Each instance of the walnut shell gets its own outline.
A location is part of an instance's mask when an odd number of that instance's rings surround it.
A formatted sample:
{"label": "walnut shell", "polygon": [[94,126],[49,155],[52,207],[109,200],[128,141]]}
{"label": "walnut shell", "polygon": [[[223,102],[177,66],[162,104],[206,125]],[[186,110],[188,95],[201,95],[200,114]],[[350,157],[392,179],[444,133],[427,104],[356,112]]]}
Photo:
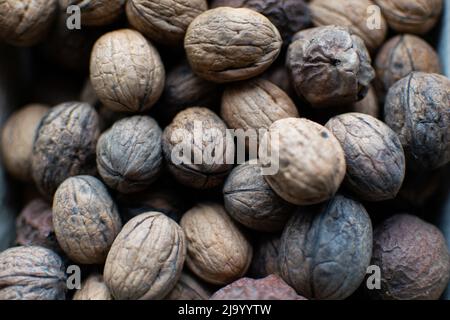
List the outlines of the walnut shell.
{"label": "walnut shell", "polygon": [[104,274],[104,279],[114,298],[119,300],[128,299],[138,299],[147,300],[164,298],[175,286],[181,275],[186,253],[185,237],[181,228],[172,220],[161,213],[155,212],[148,212],[135,217],[126,224],[115,240],[108,255],[105,265]]}
{"label": "walnut shell", "polygon": [[32,46],[43,40],[51,26],[57,10],[57,0],[4,0],[0,2],[0,40],[4,40],[10,44],[20,46]]}
{"label": "walnut shell", "polygon": [[[170,125],[165,128],[163,135],[163,151],[165,158],[169,165],[169,169],[177,180],[181,183],[194,188],[205,189],[216,187],[222,183],[232,168],[231,162],[226,159],[234,159],[234,142],[232,136],[227,134],[225,122],[212,111],[206,108],[193,107],[179,112]],[[202,159],[195,159],[194,154],[195,156]]]}
{"label": "walnut shell", "polygon": [[288,285],[277,275],[271,275],[263,279],[256,280],[248,278],[243,278],[238,280],[214,293],[210,300],[307,300],[303,297],[298,295],[293,288]]}
{"label": "walnut shell", "polygon": [[442,0],[374,0],[374,1],[380,8],[390,27],[400,33],[405,33],[424,34],[431,30],[438,20],[441,14],[443,4]]}
{"label": "walnut shell", "polygon": [[95,110],[89,105],[85,103],[71,102],[69,103],[64,103],[52,108],[43,118],[37,131],[32,154],[32,169],[33,179],[40,192],[46,197],[52,197],[59,184],[69,177],[82,174],[91,174],[95,173],[95,149],[99,133],[98,120],[98,116]]}
{"label": "walnut shell", "polygon": [[348,188],[364,200],[371,201],[382,201],[395,198],[402,185],[405,175],[405,158],[401,143],[396,133],[381,121],[371,116],[358,113],[347,113],[335,117],[329,120],[325,126],[332,132],[341,144],[344,150],[347,167],[345,182]]}
{"label": "walnut shell", "polygon": [[198,279],[193,276],[187,272],[183,272],[179,280],[173,289],[165,298],[165,300],[208,300],[211,294],[204,284]]}
{"label": "walnut shell", "polygon": [[206,11],[200,15],[190,24],[186,34],[184,44],[189,62],[194,72],[207,80],[221,83],[249,79],[265,71],[278,56],[282,45],[282,39],[276,27],[264,16],[252,10],[244,8],[237,8],[221,7]]}
{"label": "walnut shell", "polygon": [[350,112],[354,112],[363,113],[369,115],[373,117],[378,118],[380,117],[380,110],[378,98],[375,90],[373,86],[370,86],[367,94],[366,97],[359,101],[354,103],[350,106],[348,107],[348,111]]}
{"label": "walnut shell", "polygon": [[374,28],[368,22],[373,13],[368,10],[369,7],[375,5],[372,0],[336,0],[332,1],[322,0],[313,0],[310,4],[311,13],[313,24],[318,27],[329,25],[337,25],[350,28],[354,34],[364,40],[365,44],[370,51],[373,51],[379,47],[384,41],[386,37],[388,29],[387,23],[383,16],[380,16],[380,27]]}
{"label": "walnut shell", "polygon": [[206,0],[162,0],[158,1],[138,0],[128,0],[126,7],[126,11],[129,23],[148,38],[157,42],[168,45],[182,45],[186,31],[190,23],[200,14],[208,9],[208,5]]}
{"label": "walnut shell", "polygon": [[110,292],[103,279],[103,276],[99,274],[92,274],[83,282],[80,289],[76,291],[73,297],[73,300],[111,300],[113,299]]}
{"label": "walnut shell", "polygon": [[282,199],[273,191],[265,180],[262,174],[262,169],[259,165],[251,164],[247,162],[233,169],[226,181],[223,191],[225,207],[230,216],[240,223],[249,228],[261,231],[273,232],[281,230],[284,226],[289,218],[295,207]]}
{"label": "walnut shell", "polygon": [[252,261],[249,273],[252,277],[257,278],[263,278],[268,276],[272,274],[279,274],[278,255],[280,243],[280,234],[272,234],[268,236],[264,234],[259,237],[257,241],[254,245],[254,252]]}
{"label": "walnut shell", "polygon": [[89,176],[78,176],[67,179],[60,185],[55,194],[53,202],[53,222],[57,239],[61,247],[64,251],[73,261],[83,264],[100,264],[104,262],[112,243],[119,232],[122,226],[118,210],[113,200],[109,194],[105,186],[96,178]]}
{"label": "walnut shell", "polygon": [[381,270],[381,290],[371,290],[370,293],[381,299],[411,300],[438,299],[445,289],[450,277],[450,256],[442,233],[434,226],[414,216],[405,214],[399,214],[388,219],[375,229],[374,236],[374,246],[372,264],[379,266]]}
{"label": "walnut shell", "polygon": [[101,102],[114,111],[123,112],[142,112],[151,108],[157,101],[163,92],[165,79],[165,70],[158,52],[155,47],[138,32],[130,29],[123,29],[107,33],[97,40],[92,51],[90,66],[90,78],[95,91]]}
{"label": "walnut shell", "polygon": [[111,188],[123,193],[131,193],[143,190],[155,180],[161,171],[163,164],[162,148],[161,141],[162,131],[155,120],[147,116],[133,116],[116,122],[111,128],[100,136],[97,146],[97,168],[104,182]]}
{"label": "walnut shell", "polygon": [[370,260],[372,252],[372,231],[371,220],[363,206],[355,201],[338,195],[327,203],[316,208],[306,208],[301,210],[291,218],[283,232],[279,252],[280,269],[282,278],[300,294],[310,299],[344,299],[351,295],[359,286],[364,279]]}
{"label": "walnut shell", "polygon": [[306,100],[314,107],[324,107],[339,106],[353,103],[362,99],[366,96],[370,82],[375,78],[375,72],[371,65],[371,59],[362,39],[346,27],[332,26],[326,26],[305,30],[298,33],[289,47],[287,55],[287,65],[297,94]]}
{"label": "walnut shell", "polygon": [[196,275],[208,283],[221,285],[230,283],[242,277],[246,272],[250,264],[252,256],[252,247],[242,232],[227,214],[223,206],[213,203],[202,203],[197,205],[185,213],[181,220],[181,225],[187,238],[187,253],[186,264]]}
{"label": "walnut shell", "polygon": [[109,24],[113,22],[123,13],[124,9],[124,4],[126,0],[59,0],[60,8],[66,11],[67,7],[74,5],[78,6],[80,8],[81,18],[81,24],[84,26],[101,26]]}
{"label": "walnut shell", "polygon": [[41,121],[45,114],[49,109],[47,106],[38,104],[31,104],[13,113],[8,119],[4,125],[2,130],[1,137],[2,159],[6,169],[12,176],[23,181],[27,181],[32,180],[31,175],[31,159],[34,141],[37,129]]}
{"label": "walnut shell", "polygon": [[409,74],[414,71],[418,71],[430,73],[441,73],[439,58],[436,51],[426,42],[417,36],[407,35],[399,35],[394,37],[385,43],[378,53],[375,64],[378,79],[381,83],[386,93],[392,85]]}
{"label": "walnut shell", "polygon": [[31,246],[27,247],[16,247],[8,249],[0,253],[0,300],[65,300],[66,284],[65,268],[59,256],[48,249],[36,246]]}
{"label": "walnut shell", "polygon": [[319,203],[331,198],[336,192],[344,179],[346,166],[344,152],[338,140],[328,129],[316,123],[306,119],[288,118],[274,122],[265,136],[266,143],[261,144],[260,155],[263,167],[270,166],[275,168],[278,164],[279,168],[275,174],[263,176],[267,182],[278,195],[288,202],[298,205],[305,205]]}
{"label": "walnut shell", "polygon": [[402,79],[392,86],[388,93],[384,109],[385,115],[385,121],[398,135],[403,146],[408,165],[414,169],[431,170],[442,166],[450,161],[450,79],[440,75],[414,72]]}

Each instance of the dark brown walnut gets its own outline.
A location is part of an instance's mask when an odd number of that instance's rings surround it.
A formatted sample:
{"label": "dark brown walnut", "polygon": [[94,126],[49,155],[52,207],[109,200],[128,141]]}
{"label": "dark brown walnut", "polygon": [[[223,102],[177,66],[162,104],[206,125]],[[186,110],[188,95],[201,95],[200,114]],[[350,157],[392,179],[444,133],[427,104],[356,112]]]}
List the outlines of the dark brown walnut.
{"label": "dark brown walnut", "polygon": [[129,23],[148,38],[157,42],[168,45],[182,45],[186,31],[190,23],[200,14],[208,9],[208,5],[206,0],[162,0],[158,1],[138,0],[128,0],[126,7],[126,11]]}
{"label": "dark brown walnut", "polygon": [[347,27],[325,26],[305,30],[298,33],[289,47],[287,55],[287,66],[297,94],[306,100],[314,107],[327,107],[344,105],[353,103],[362,99],[366,96],[370,82],[375,78],[375,72],[371,65],[371,59],[362,39]]}
{"label": "dark brown walnut", "polygon": [[163,151],[165,158],[169,165],[169,169],[177,181],[187,186],[200,189],[206,189],[216,187],[223,183],[224,180],[232,168],[231,164],[234,159],[234,144],[233,137],[226,132],[227,128],[224,122],[212,111],[206,108],[196,107],[192,107],[178,113],[170,125],[165,128],[163,135]]}
{"label": "dark brown walnut", "polygon": [[95,149],[99,134],[98,120],[98,116],[94,109],[86,103],[72,102],[61,104],[51,109],[42,120],[37,132],[35,139],[32,156],[32,169],[33,179],[40,192],[46,197],[52,197],[60,183],[69,177],[82,174],[92,174],[96,172],[95,163]]}
{"label": "dark brown walnut", "polygon": [[37,246],[41,246],[52,250],[58,252],[61,250],[57,241],[53,225],[52,216],[52,208],[48,203],[41,199],[34,199],[26,205],[24,209],[21,212],[16,221],[16,242],[18,245],[29,246],[33,245]]}
{"label": "dark brown walnut", "polygon": [[57,10],[57,0],[2,0],[0,3],[0,41],[3,40],[10,44],[20,46],[32,46],[43,40],[51,26]]}
{"label": "dark brown walnut", "polygon": [[83,264],[100,264],[104,262],[112,243],[119,232],[122,225],[117,207],[108,192],[105,186],[96,178],[89,176],[78,176],[67,179],[60,185],[55,194],[53,202],[53,222],[56,235],[58,242],[63,250],[73,261]]}
{"label": "dark brown walnut", "polygon": [[347,108],[348,112],[357,112],[362,113],[378,118],[380,117],[380,110],[378,98],[375,90],[373,86],[370,86],[367,94],[366,97],[359,101],[354,103],[348,107]]}
{"label": "dark brown walnut", "polygon": [[66,284],[65,269],[61,258],[51,250],[37,246],[31,246],[27,247],[16,247],[8,249],[0,253],[0,300],[65,300]]}
{"label": "dark brown walnut", "polygon": [[225,207],[230,216],[240,223],[249,228],[261,231],[272,232],[281,230],[284,226],[289,218],[295,207],[282,199],[271,189],[268,183],[264,180],[262,169],[259,165],[247,162],[233,169],[233,170],[227,179],[223,190]]}
{"label": "dark brown walnut", "polygon": [[210,300],[307,300],[303,297],[298,295],[293,288],[288,285],[277,275],[271,275],[263,279],[257,279],[243,278],[238,280],[214,293]]}
{"label": "dark brown walnut", "polygon": [[43,117],[49,109],[47,106],[38,104],[31,104],[13,113],[8,119],[2,128],[1,139],[2,157],[3,163],[7,171],[14,177],[23,181],[28,181],[32,180],[31,175],[31,159],[34,141],[37,129]]}
{"label": "dark brown walnut", "polygon": [[405,157],[401,143],[396,133],[381,121],[371,116],[360,113],[347,113],[334,117],[329,120],[325,126],[332,132],[341,144],[344,150],[347,169],[345,181],[346,186],[361,199],[369,201],[382,201],[395,198],[403,182],[405,175]]}
{"label": "dark brown walnut", "polygon": [[307,4],[302,0],[213,0],[211,3],[211,8],[222,7],[233,7],[237,8],[242,7],[248,8],[256,11],[267,17],[277,28],[286,44],[290,43],[292,36],[297,32],[310,26],[311,22],[310,10]]}
{"label": "dark brown walnut", "polygon": [[293,204],[300,205],[306,205],[319,203],[331,198],[335,194],[344,178],[346,168],[344,152],[338,140],[328,129],[316,123],[306,119],[286,118],[275,122],[264,137],[259,154],[263,168],[274,174],[268,174],[264,176],[265,180],[280,197]]}
{"label": "dark brown walnut", "polygon": [[393,85],[388,93],[384,109],[385,121],[399,136],[404,149],[408,164],[411,168],[428,170],[435,169],[444,165],[450,161],[450,79],[440,75],[414,72]]}
{"label": "dark brown walnut", "polygon": [[237,8],[222,7],[209,10],[200,15],[190,24],[186,34],[184,44],[189,62],[194,72],[204,79],[221,83],[248,79],[258,75],[266,70],[278,56],[282,45],[282,39],[276,27],[264,16],[252,10],[244,8]]}
{"label": "dark brown walnut", "polygon": [[74,297],[73,295],[73,300],[111,300],[113,299],[110,292],[103,279],[103,276],[99,274],[92,274],[81,284],[81,288],[75,292]]}
{"label": "dark brown walnut", "polygon": [[372,230],[371,221],[364,207],[358,202],[339,195],[328,202],[315,208],[306,208],[294,215],[287,225],[283,232],[279,252],[280,271],[282,278],[300,294],[310,299],[344,299],[351,295],[359,286],[364,279],[370,260],[372,252]]}
{"label": "dark brown walnut", "polygon": [[431,30],[438,20],[442,10],[443,4],[443,0],[373,0],[381,9],[381,11],[391,28],[400,33],[405,33],[424,34]]}
{"label": "dark brown walnut", "polygon": [[439,58],[436,52],[427,42],[416,36],[407,34],[395,36],[383,45],[378,54],[375,62],[375,66],[378,79],[386,93],[394,83],[408,75],[414,71],[418,71],[430,73],[441,73]]}
{"label": "dark brown walnut", "polygon": [[165,298],[165,300],[207,300],[210,298],[211,294],[207,286],[188,272],[183,272],[179,280],[173,289]]}
{"label": "dark brown walnut", "polygon": [[155,180],[161,171],[163,164],[163,160],[161,142],[162,131],[154,119],[147,116],[134,116],[117,121],[111,128],[100,136],[97,146],[97,169],[104,182],[111,188],[123,193],[131,193],[143,190]]}
{"label": "dark brown walnut", "polygon": [[[376,17],[376,22],[373,17],[373,11],[369,8],[375,5],[372,0],[336,0],[332,1],[322,0],[313,0],[310,4],[311,13],[313,24],[317,27],[329,25],[337,25],[350,28],[354,34],[364,40],[365,44],[370,51],[374,51],[384,42],[388,29],[386,21],[382,15]],[[375,28],[373,22],[380,23]]]}
{"label": "dark brown walnut", "polygon": [[165,79],[165,70],[158,52],[155,47],[138,32],[130,29],[123,29],[107,33],[97,40],[92,51],[90,66],[90,78],[96,94],[102,103],[114,111],[123,112],[142,112],[151,108],[157,101],[163,92]]}
{"label": "dark brown walnut", "polygon": [[266,72],[261,75],[262,78],[267,80],[277,86],[286,93],[290,97],[296,97],[295,91],[290,80],[289,76],[289,72],[284,63],[281,64],[273,65]]}
{"label": "dark brown walnut", "polygon": [[180,278],[186,254],[185,237],[182,230],[173,220],[158,212],[148,212],[135,217],[126,224],[115,240],[108,255],[105,265],[104,274],[104,279],[114,298],[119,300],[130,299],[136,299],[147,300],[164,298],[174,287]]}
{"label": "dark brown walnut", "polygon": [[255,278],[263,278],[272,274],[279,274],[278,257],[279,248],[280,242],[280,234],[265,235],[265,234],[259,237],[254,245],[254,252],[252,261],[249,272],[250,275]]}
{"label": "dark brown walnut", "polygon": [[65,11],[66,11],[69,6],[77,5],[80,10],[81,16],[80,20],[83,26],[101,26],[106,25],[113,22],[121,15],[124,10],[124,6],[125,0],[59,0],[60,8]]}
{"label": "dark brown walnut", "polygon": [[445,239],[440,231],[434,226],[414,216],[405,214],[399,214],[388,219],[375,229],[372,264],[381,267],[381,289],[369,292],[379,299],[411,300],[429,300],[438,299],[444,291],[450,278],[450,258]]}
{"label": "dark brown walnut", "polygon": [[187,254],[186,263],[190,270],[200,278],[209,283],[213,284],[222,285],[230,283],[240,278],[246,273],[252,258],[252,248],[244,234],[228,215],[223,206],[213,203],[202,203],[197,205],[185,213],[181,220],[181,226],[186,236],[187,242]]}

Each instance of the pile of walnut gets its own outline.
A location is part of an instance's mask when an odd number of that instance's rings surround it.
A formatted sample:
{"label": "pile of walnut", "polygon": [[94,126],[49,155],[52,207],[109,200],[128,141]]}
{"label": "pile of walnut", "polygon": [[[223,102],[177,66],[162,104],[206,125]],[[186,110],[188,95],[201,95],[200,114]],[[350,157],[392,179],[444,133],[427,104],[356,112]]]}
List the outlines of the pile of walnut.
{"label": "pile of walnut", "polygon": [[[211,0],[93,0],[89,1],[49,0],[0,1],[0,40],[14,46],[33,46],[32,55],[42,58],[66,78],[76,74],[88,79],[82,91],[62,98],[54,84],[39,89],[41,98],[15,112],[3,126],[1,143],[4,165],[12,177],[23,182],[25,205],[17,219],[16,246],[0,253],[0,299],[267,299],[343,299],[353,296],[384,299],[439,299],[450,279],[450,256],[441,231],[426,221],[441,173],[450,161],[450,80],[442,75],[438,56],[424,35],[439,21],[443,0]],[[224,160],[251,146],[233,141],[226,129],[265,129],[266,143],[260,145],[260,162],[230,163],[186,162],[214,145]],[[66,30],[67,5],[80,3],[82,30]],[[83,281],[80,290],[67,290],[67,265],[80,265]],[[372,264],[380,269],[380,288],[366,288],[367,269]],[[377,4],[381,9],[377,28],[369,28],[369,7]],[[175,156],[180,145],[192,147],[181,163]],[[274,163],[273,153],[278,156],[279,170],[266,176],[263,171]],[[204,126],[199,138],[195,122]],[[38,200],[30,187],[32,183],[40,194]]]}

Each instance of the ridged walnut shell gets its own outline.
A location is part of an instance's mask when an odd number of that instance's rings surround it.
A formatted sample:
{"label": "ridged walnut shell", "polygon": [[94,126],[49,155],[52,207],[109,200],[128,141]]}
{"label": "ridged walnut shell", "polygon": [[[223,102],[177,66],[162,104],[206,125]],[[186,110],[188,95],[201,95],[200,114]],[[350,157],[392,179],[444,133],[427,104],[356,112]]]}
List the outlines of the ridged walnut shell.
{"label": "ridged walnut shell", "polygon": [[180,223],[186,235],[187,243],[187,256],[186,263],[190,270],[199,277],[209,283],[214,284],[221,285],[230,283],[242,277],[246,272],[250,264],[252,256],[252,248],[244,234],[232,220],[221,205],[212,203],[201,203],[189,210],[182,218]]}
{"label": "ridged walnut shell", "polygon": [[111,300],[113,299],[110,292],[103,279],[103,276],[99,274],[91,274],[81,285],[81,289],[77,290],[73,296],[73,300]]}
{"label": "ridged walnut shell", "polygon": [[165,300],[208,300],[211,295],[207,286],[188,272],[183,272],[179,280],[173,289],[165,298]]}
{"label": "ridged walnut shell", "polygon": [[80,18],[82,26],[101,26],[109,24],[113,22],[123,13],[124,9],[124,4],[126,0],[59,0],[60,7],[65,12],[68,7],[74,5],[78,6],[80,8],[81,18]]}
{"label": "ridged walnut shell", "polygon": [[144,300],[163,299],[174,287],[180,278],[186,254],[185,237],[181,228],[171,219],[161,213],[155,212],[148,212],[131,219],[123,228],[112,245],[105,264],[104,279],[114,298],[119,300],[136,299]]}

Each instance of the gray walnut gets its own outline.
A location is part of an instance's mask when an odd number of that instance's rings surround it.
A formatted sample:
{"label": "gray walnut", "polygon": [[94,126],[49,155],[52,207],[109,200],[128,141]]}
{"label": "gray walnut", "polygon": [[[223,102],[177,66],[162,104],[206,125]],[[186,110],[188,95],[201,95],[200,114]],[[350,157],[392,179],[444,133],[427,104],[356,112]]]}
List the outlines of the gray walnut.
{"label": "gray walnut", "polygon": [[124,9],[124,4],[127,0],[59,0],[60,8],[65,11],[70,6],[75,5],[80,8],[81,18],[81,24],[84,26],[101,26],[109,24],[113,22],[123,13]]}
{"label": "gray walnut", "polygon": [[252,262],[250,267],[249,274],[254,278],[263,278],[268,276],[272,274],[279,274],[279,268],[278,257],[280,242],[280,234],[272,234],[270,235],[262,234],[257,240],[254,244],[254,252]]}

